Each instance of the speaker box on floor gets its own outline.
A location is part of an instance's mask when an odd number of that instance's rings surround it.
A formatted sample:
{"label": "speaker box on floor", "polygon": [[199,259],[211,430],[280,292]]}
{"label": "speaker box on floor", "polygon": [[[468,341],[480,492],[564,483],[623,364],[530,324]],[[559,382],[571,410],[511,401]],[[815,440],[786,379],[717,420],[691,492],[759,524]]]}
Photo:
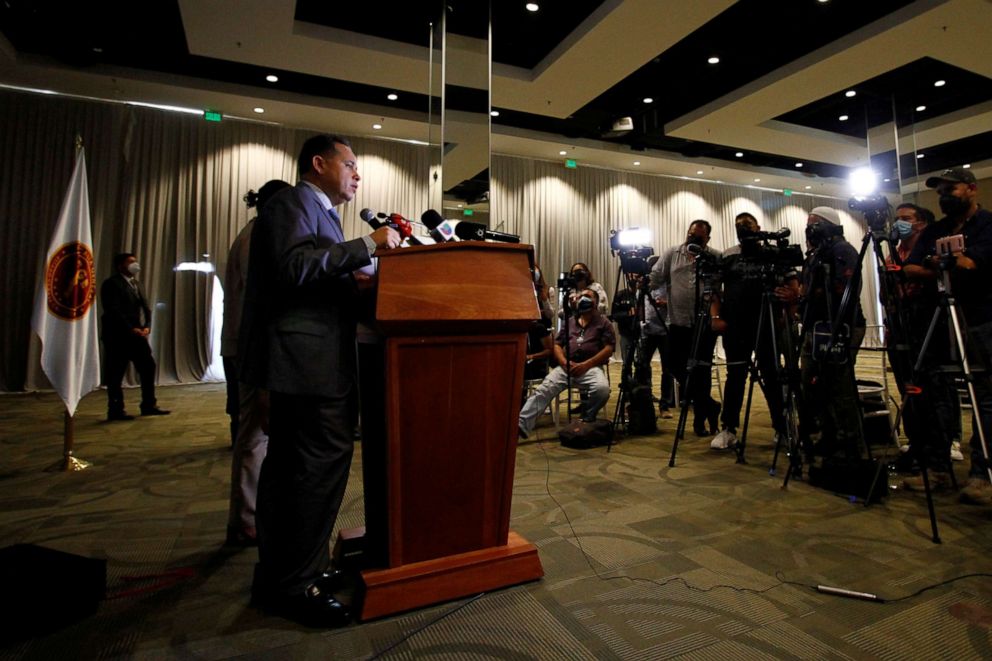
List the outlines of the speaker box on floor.
{"label": "speaker box on floor", "polygon": [[0,548],[0,584],[8,612],[0,636],[5,641],[18,640],[51,632],[95,613],[106,592],[106,560],[88,558],[31,544],[19,544]]}

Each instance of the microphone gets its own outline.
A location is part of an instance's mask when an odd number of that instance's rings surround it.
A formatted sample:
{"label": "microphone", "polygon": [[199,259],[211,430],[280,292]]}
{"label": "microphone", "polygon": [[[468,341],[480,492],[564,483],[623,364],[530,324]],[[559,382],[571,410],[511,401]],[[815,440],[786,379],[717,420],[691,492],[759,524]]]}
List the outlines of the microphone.
{"label": "microphone", "polygon": [[482,241],[487,240],[510,243],[520,243],[519,236],[501,232],[491,231],[485,225],[468,221],[446,220],[436,211],[429,209],[421,215],[421,220],[425,226],[429,228],[431,237],[438,242],[446,242],[468,240],[477,240]]}
{"label": "microphone", "polygon": [[437,243],[443,243],[455,240],[451,228],[446,228],[448,235],[443,234],[439,227],[446,224],[442,216],[436,211],[432,209],[427,209],[421,216],[421,222],[428,228],[430,237]]}
{"label": "microphone", "polygon": [[371,209],[365,208],[360,211],[360,218],[375,229],[383,227],[390,227],[399,233],[402,239],[406,240],[413,245],[421,245],[420,241],[412,236],[412,227],[407,219],[396,213],[391,214],[375,213]]}

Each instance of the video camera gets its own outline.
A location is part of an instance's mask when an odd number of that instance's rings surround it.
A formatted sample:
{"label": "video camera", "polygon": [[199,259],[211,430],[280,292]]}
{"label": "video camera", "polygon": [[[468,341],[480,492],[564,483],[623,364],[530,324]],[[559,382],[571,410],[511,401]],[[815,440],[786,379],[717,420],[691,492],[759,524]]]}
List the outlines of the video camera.
{"label": "video camera", "polygon": [[852,197],[849,201],[849,208],[860,212],[864,215],[865,220],[871,231],[876,232],[888,232],[888,221],[891,215],[891,207],[887,198],[883,195],[873,195],[864,197]]}
{"label": "video camera", "polygon": [[636,227],[618,231],[610,230],[609,242],[611,253],[619,256],[622,270],[625,274],[632,274],[647,275],[650,271],[648,260],[654,253],[653,247],[646,245],[650,240],[650,232]]}
{"label": "video camera", "polygon": [[788,239],[791,233],[788,228],[782,228],[776,232],[756,231],[749,231],[743,228],[738,228],[738,236],[741,247],[741,258],[744,279],[765,279],[766,277],[783,275],[803,264],[804,256],[802,248],[797,244],[791,244]]}

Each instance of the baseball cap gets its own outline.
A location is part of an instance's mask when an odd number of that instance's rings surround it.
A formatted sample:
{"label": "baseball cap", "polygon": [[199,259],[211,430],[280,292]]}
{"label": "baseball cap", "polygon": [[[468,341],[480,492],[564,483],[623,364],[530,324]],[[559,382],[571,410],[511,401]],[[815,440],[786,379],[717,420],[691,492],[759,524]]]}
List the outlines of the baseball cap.
{"label": "baseball cap", "polygon": [[953,183],[960,183],[971,184],[976,183],[976,177],[969,169],[961,168],[950,168],[943,171],[940,175],[930,177],[925,181],[927,188],[935,188],[944,182]]}
{"label": "baseball cap", "polygon": [[839,225],[841,224],[838,212],[835,209],[823,206],[822,206],[811,209],[810,215],[815,215],[826,220],[834,225]]}

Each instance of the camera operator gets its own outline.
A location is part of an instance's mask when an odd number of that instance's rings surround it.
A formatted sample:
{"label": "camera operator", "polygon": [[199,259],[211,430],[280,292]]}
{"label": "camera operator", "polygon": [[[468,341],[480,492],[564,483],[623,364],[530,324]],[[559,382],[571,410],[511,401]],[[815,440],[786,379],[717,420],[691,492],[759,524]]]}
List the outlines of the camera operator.
{"label": "camera operator", "polygon": [[[711,396],[711,368],[715,336],[708,323],[701,331],[696,355],[692,357],[693,329],[702,306],[709,306],[709,294],[719,274],[705,274],[697,284],[697,261],[708,270],[707,264],[712,264],[712,269],[716,271],[720,253],[707,247],[711,232],[711,224],[705,220],[695,220],[690,224],[686,240],[682,245],[668,250],[656,263],[651,272],[651,289],[665,287],[669,295],[667,300],[669,319],[668,333],[670,354],[673,358],[671,369],[682,390],[682,397],[689,396],[694,405],[694,418],[693,429],[697,436],[707,436],[706,422],[709,422],[709,434],[716,434],[720,405]],[[688,372],[688,361],[694,358],[700,362],[691,379],[692,393],[684,392]]]}
{"label": "camera operator", "polygon": [[[777,267],[773,260],[780,250],[762,243],[759,233],[761,229],[755,217],[748,213],[740,213],[735,220],[739,244],[725,251],[721,266],[722,295],[715,295],[711,310],[713,331],[722,335],[727,364],[727,372],[721,417],[722,429],[711,442],[711,448],[720,450],[734,447],[752,351],[757,347],[755,358],[760,375],[760,380],[776,435],[785,431],[782,407],[782,395],[777,376],[778,360],[769,330],[778,319],[766,320],[759,326],[766,284],[776,283],[799,294],[798,274],[794,267]],[[771,273],[766,275],[765,269],[772,269]]]}
{"label": "camera operator", "polygon": [[[843,453],[848,459],[859,458],[863,441],[862,421],[854,372],[856,355],[865,334],[865,321],[860,304],[860,278],[857,289],[851,292],[851,301],[843,319],[838,318],[843,295],[858,263],[858,251],[844,238],[838,211],[828,207],[815,207],[807,218],[806,237],[812,249],[804,264],[799,299],[794,290],[784,286],[775,288],[775,295],[785,303],[801,302],[802,328],[800,435],[808,454],[827,456]],[[836,340],[824,356],[822,342],[834,332]],[[814,442],[819,435],[820,443]]]}
{"label": "camera operator", "polygon": [[[907,277],[923,280],[933,280],[941,276],[939,269],[945,268],[949,270],[954,298],[959,305],[968,329],[966,344],[969,350],[969,359],[977,362],[976,367],[984,368],[985,373],[975,380],[976,404],[986,434],[992,427],[992,388],[989,383],[989,370],[992,365],[992,288],[989,284],[992,273],[992,213],[980,207],[977,200],[977,182],[973,173],[963,168],[953,168],[926,180],[927,187],[936,189],[944,218],[926,228],[922,233],[908,260],[905,270]],[[992,505],[992,490],[977,431],[973,423],[969,479],[959,496],[964,503]],[[964,241],[963,249],[953,251],[943,265],[937,254],[937,240],[962,234]]]}
{"label": "camera operator", "polygon": [[[599,312],[597,294],[590,287],[578,292],[579,297],[575,307],[576,319],[567,325],[559,332],[554,349],[554,355],[559,365],[553,369],[522,407],[519,417],[520,437],[525,438],[533,430],[538,416],[553,398],[568,387],[569,379],[588,395],[588,401],[583,407],[582,420],[589,422],[594,421],[597,413],[607,402],[611,390],[603,366],[607,365],[613,353],[616,342],[612,323]],[[568,342],[569,352],[567,359],[564,348]]]}

